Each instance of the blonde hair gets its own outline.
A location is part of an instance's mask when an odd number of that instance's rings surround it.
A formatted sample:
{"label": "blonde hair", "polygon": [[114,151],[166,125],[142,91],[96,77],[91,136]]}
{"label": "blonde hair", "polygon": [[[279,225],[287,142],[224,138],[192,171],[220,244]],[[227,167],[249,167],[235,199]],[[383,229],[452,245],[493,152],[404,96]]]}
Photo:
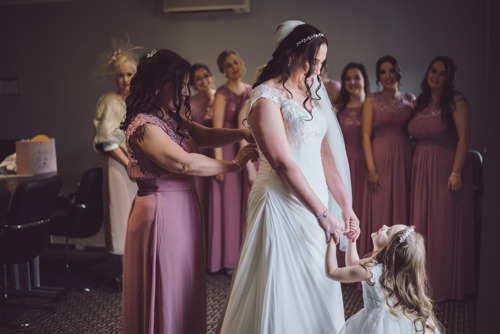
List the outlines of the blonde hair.
{"label": "blonde hair", "polygon": [[110,51],[104,52],[98,55],[98,66],[93,75],[95,80],[102,81],[108,75],[114,75],[124,63],[128,62],[135,72],[137,71],[137,67],[139,56],[136,51],[143,48],[140,46],[136,46],[130,43],[129,36],[125,33],[125,39],[114,38],[111,40],[112,44],[112,50]]}
{"label": "blonde hair", "polygon": [[[411,232],[401,242],[400,239],[403,235],[410,227],[394,234],[389,242],[385,247],[370,254],[361,264],[365,267],[373,259],[379,263],[383,264],[383,270],[380,279],[380,284],[386,291],[386,303],[393,315],[400,317],[394,310],[400,306],[404,315],[413,322],[416,333],[429,331],[434,333],[436,328],[442,329],[434,314],[432,301],[428,295],[428,287],[426,269],[426,253],[423,235],[416,232]],[[418,323],[421,326],[419,331]],[[397,302],[392,304],[395,299]]]}

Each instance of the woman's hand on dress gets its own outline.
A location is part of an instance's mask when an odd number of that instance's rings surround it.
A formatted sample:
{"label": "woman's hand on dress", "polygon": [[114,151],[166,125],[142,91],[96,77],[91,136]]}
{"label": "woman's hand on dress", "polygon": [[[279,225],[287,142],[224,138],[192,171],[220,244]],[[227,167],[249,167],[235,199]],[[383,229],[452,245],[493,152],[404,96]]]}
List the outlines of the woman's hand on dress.
{"label": "woman's hand on dress", "polygon": [[243,133],[243,139],[249,143],[255,143],[255,140],[250,130],[246,129],[241,129],[241,130]]}
{"label": "woman's hand on dress", "polygon": [[259,157],[257,148],[256,144],[249,144],[240,148],[235,158],[235,159],[241,167],[241,168],[245,168],[248,161],[256,161]]}
{"label": "woman's hand on dress", "polygon": [[338,244],[340,240],[340,236],[341,226],[339,221],[338,220],[331,212],[327,211],[326,213],[327,217],[326,218],[322,215],[317,218],[319,224],[322,229],[324,230],[327,244],[329,242],[331,237],[333,237],[336,245],[337,244]]}
{"label": "woman's hand on dress", "polygon": [[368,171],[367,179],[368,183],[368,186],[371,192],[376,193],[382,188],[382,183],[378,174],[376,171]]}
{"label": "woman's hand on dress", "polygon": [[454,192],[452,193],[457,193],[461,190],[463,185],[462,183],[462,179],[460,174],[456,174],[452,173],[449,177],[448,182],[448,187],[449,191]]}

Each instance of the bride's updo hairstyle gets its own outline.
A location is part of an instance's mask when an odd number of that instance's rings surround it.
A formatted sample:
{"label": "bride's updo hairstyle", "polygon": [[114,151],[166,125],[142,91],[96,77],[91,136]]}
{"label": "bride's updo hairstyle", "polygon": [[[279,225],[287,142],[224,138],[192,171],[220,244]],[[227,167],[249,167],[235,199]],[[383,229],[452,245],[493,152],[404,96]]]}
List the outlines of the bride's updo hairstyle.
{"label": "bride's updo hairstyle", "polygon": [[[186,108],[186,115],[190,114],[189,96],[184,98],[182,91],[184,87],[185,81],[189,74],[191,66],[188,62],[175,52],[165,49],[161,49],[157,51],[153,50],[151,53],[143,55],[138,65],[136,74],[132,79],[130,85],[130,95],[126,98],[127,110],[126,117],[119,128],[125,131],[135,116],[141,113],[154,115],[160,118],[164,117],[166,112],[178,122],[180,128],[182,123],[181,112],[182,107]],[[171,83],[172,85],[174,99],[173,103],[175,110],[170,110],[164,111],[158,107],[158,95],[162,88],[166,83]]]}
{"label": "bride's updo hairstyle", "polygon": [[[275,50],[272,55],[272,59],[267,63],[260,76],[253,86],[254,88],[266,81],[280,76],[285,90],[284,82],[290,77],[289,64],[290,56],[294,56],[296,60],[301,57],[309,63],[309,70],[305,78],[312,76],[314,69],[314,58],[320,47],[324,43],[328,45],[327,38],[322,34],[320,30],[309,24],[299,21],[285,21],[276,27],[275,36]],[[311,98],[311,92],[306,80],[304,80],[304,84],[307,88],[307,97],[303,104],[306,105],[307,100]],[[323,65],[326,66],[326,59]],[[321,81],[318,77],[320,84],[321,86]]]}

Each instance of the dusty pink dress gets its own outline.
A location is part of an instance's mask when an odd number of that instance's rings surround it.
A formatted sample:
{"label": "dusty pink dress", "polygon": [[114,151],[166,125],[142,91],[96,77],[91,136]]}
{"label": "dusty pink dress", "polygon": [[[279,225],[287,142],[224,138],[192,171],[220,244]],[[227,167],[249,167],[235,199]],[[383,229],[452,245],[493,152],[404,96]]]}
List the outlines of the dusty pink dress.
{"label": "dusty pink dress", "polygon": [[165,334],[192,333],[204,334],[206,330],[206,280],[204,230],[201,217],[201,212],[192,176],[170,173],[154,164],[131,144],[138,128],[149,123],[160,127],[187,152],[196,150],[188,133],[183,131],[184,139],[177,132],[177,124],[172,118],[166,122],[152,115],[140,114],[133,119],[126,132],[127,142],[130,155],[128,170],[130,177],[136,180],[139,190],[132,204],[128,222],[125,246],[122,309],[122,333],[161,333]]}
{"label": "dusty pink dress", "polygon": [[[191,112],[192,120],[207,127],[213,127],[212,117],[213,119],[213,99],[212,102],[201,97],[201,94],[193,95],[190,100]],[[195,184],[198,196],[200,201],[203,214],[203,220],[206,225],[208,223],[209,201],[209,191],[211,180],[209,177],[195,177]],[[213,158],[213,149],[209,148],[201,148],[199,153]]]}
{"label": "dusty pink dress", "polygon": [[366,233],[370,233],[379,229],[384,225],[391,226],[395,224],[408,225],[411,159],[409,139],[406,129],[407,122],[410,116],[412,102],[415,98],[412,94],[400,92],[396,97],[385,96],[381,91],[377,93],[369,94],[373,107],[372,132],[372,147],[375,167],[382,183],[382,188],[376,193],[369,192],[363,208],[368,226]]}
{"label": "dusty pink dress", "polygon": [[[211,181],[209,200],[208,245],[207,258],[207,267],[212,272],[216,272],[224,268],[233,269],[236,265],[238,258],[244,224],[244,216],[246,209],[246,202],[248,197],[249,187],[244,172],[240,173],[230,173],[224,175],[224,180],[221,184],[212,176]],[[225,97],[226,106],[223,125],[224,128],[238,128],[238,114],[244,103],[250,97],[251,85],[246,85],[245,90],[241,95],[237,95],[226,86],[223,85],[217,89],[216,94],[221,94]],[[239,144],[233,144],[223,148],[223,159],[231,161],[235,158],[239,148]]]}
{"label": "dusty pink dress", "polygon": [[[447,187],[448,179],[452,171],[457,141],[456,135],[450,133],[441,118],[441,110],[439,105],[432,104],[415,116],[409,123],[408,127],[410,135],[418,142],[413,157],[411,182],[412,186],[410,213],[410,224],[416,225],[416,230],[423,234],[426,240],[427,266],[431,288],[432,296],[435,301],[442,301],[452,299],[465,299],[466,295],[474,293],[474,254],[473,181],[471,161],[468,159],[462,173],[463,189],[457,194],[451,193]],[[454,97],[455,103],[466,98],[460,93],[456,93]]]}
{"label": "dusty pink dress", "polygon": [[[360,220],[360,227],[362,232],[357,242],[358,248],[358,253],[363,256],[372,250],[369,226],[367,226],[367,220],[364,216],[363,208],[363,204],[368,194],[366,162],[363,150],[361,138],[361,129],[362,107],[354,108],[347,107],[338,114],[337,117],[341,127],[344,138],[347,156],[348,158],[351,178],[352,196],[352,207],[355,213]],[[345,259],[342,254],[342,261]]]}

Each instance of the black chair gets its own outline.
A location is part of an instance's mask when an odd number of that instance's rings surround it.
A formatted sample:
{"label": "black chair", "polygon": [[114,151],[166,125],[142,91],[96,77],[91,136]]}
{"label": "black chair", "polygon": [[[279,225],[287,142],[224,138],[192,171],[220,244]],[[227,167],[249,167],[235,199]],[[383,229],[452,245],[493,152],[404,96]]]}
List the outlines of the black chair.
{"label": "black chair", "polygon": [[50,234],[65,236],[66,242],[65,262],[66,270],[70,272],[69,261],[69,238],[83,238],[95,235],[100,229],[103,223],[103,200],[102,196],[103,178],[103,172],[101,167],[95,167],[87,170],[82,177],[77,191],[67,196],[60,198],[55,213],[54,218],[49,227]]}
{"label": "black chair", "polygon": [[476,292],[477,288],[479,276],[479,268],[480,246],[481,238],[482,216],[482,207],[483,185],[483,159],[481,154],[479,151],[470,149],[469,151],[469,155],[472,161],[473,177],[474,199],[474,224],[475,228],[474,243],[475,265],[475,272]]}
{"label": "black chair", "polygon": [[[42,297],[57,298],[67,291],[62,288],[40,286],[40,279],[39,254],[48,237],[48,225],[55,209],[62,182],[60,176],[53,176],[49,178],[31,180],[19,184],[15,191],[9,208],[5,216],[5,222],[1,225],[0,242],[0,262],[3,266],[4,272],[4,294],[6,303],[8,295],[19,295],[33,297]],[[53,313],[56,309],[48,307],[28,305],[19,305],[25,308],[35,308],[48,311],[38,315],[33,321],[25,322],[19,324],[1,323],[0,327],[27,327]],[[7,274],[11,277],[7,285]]]}

